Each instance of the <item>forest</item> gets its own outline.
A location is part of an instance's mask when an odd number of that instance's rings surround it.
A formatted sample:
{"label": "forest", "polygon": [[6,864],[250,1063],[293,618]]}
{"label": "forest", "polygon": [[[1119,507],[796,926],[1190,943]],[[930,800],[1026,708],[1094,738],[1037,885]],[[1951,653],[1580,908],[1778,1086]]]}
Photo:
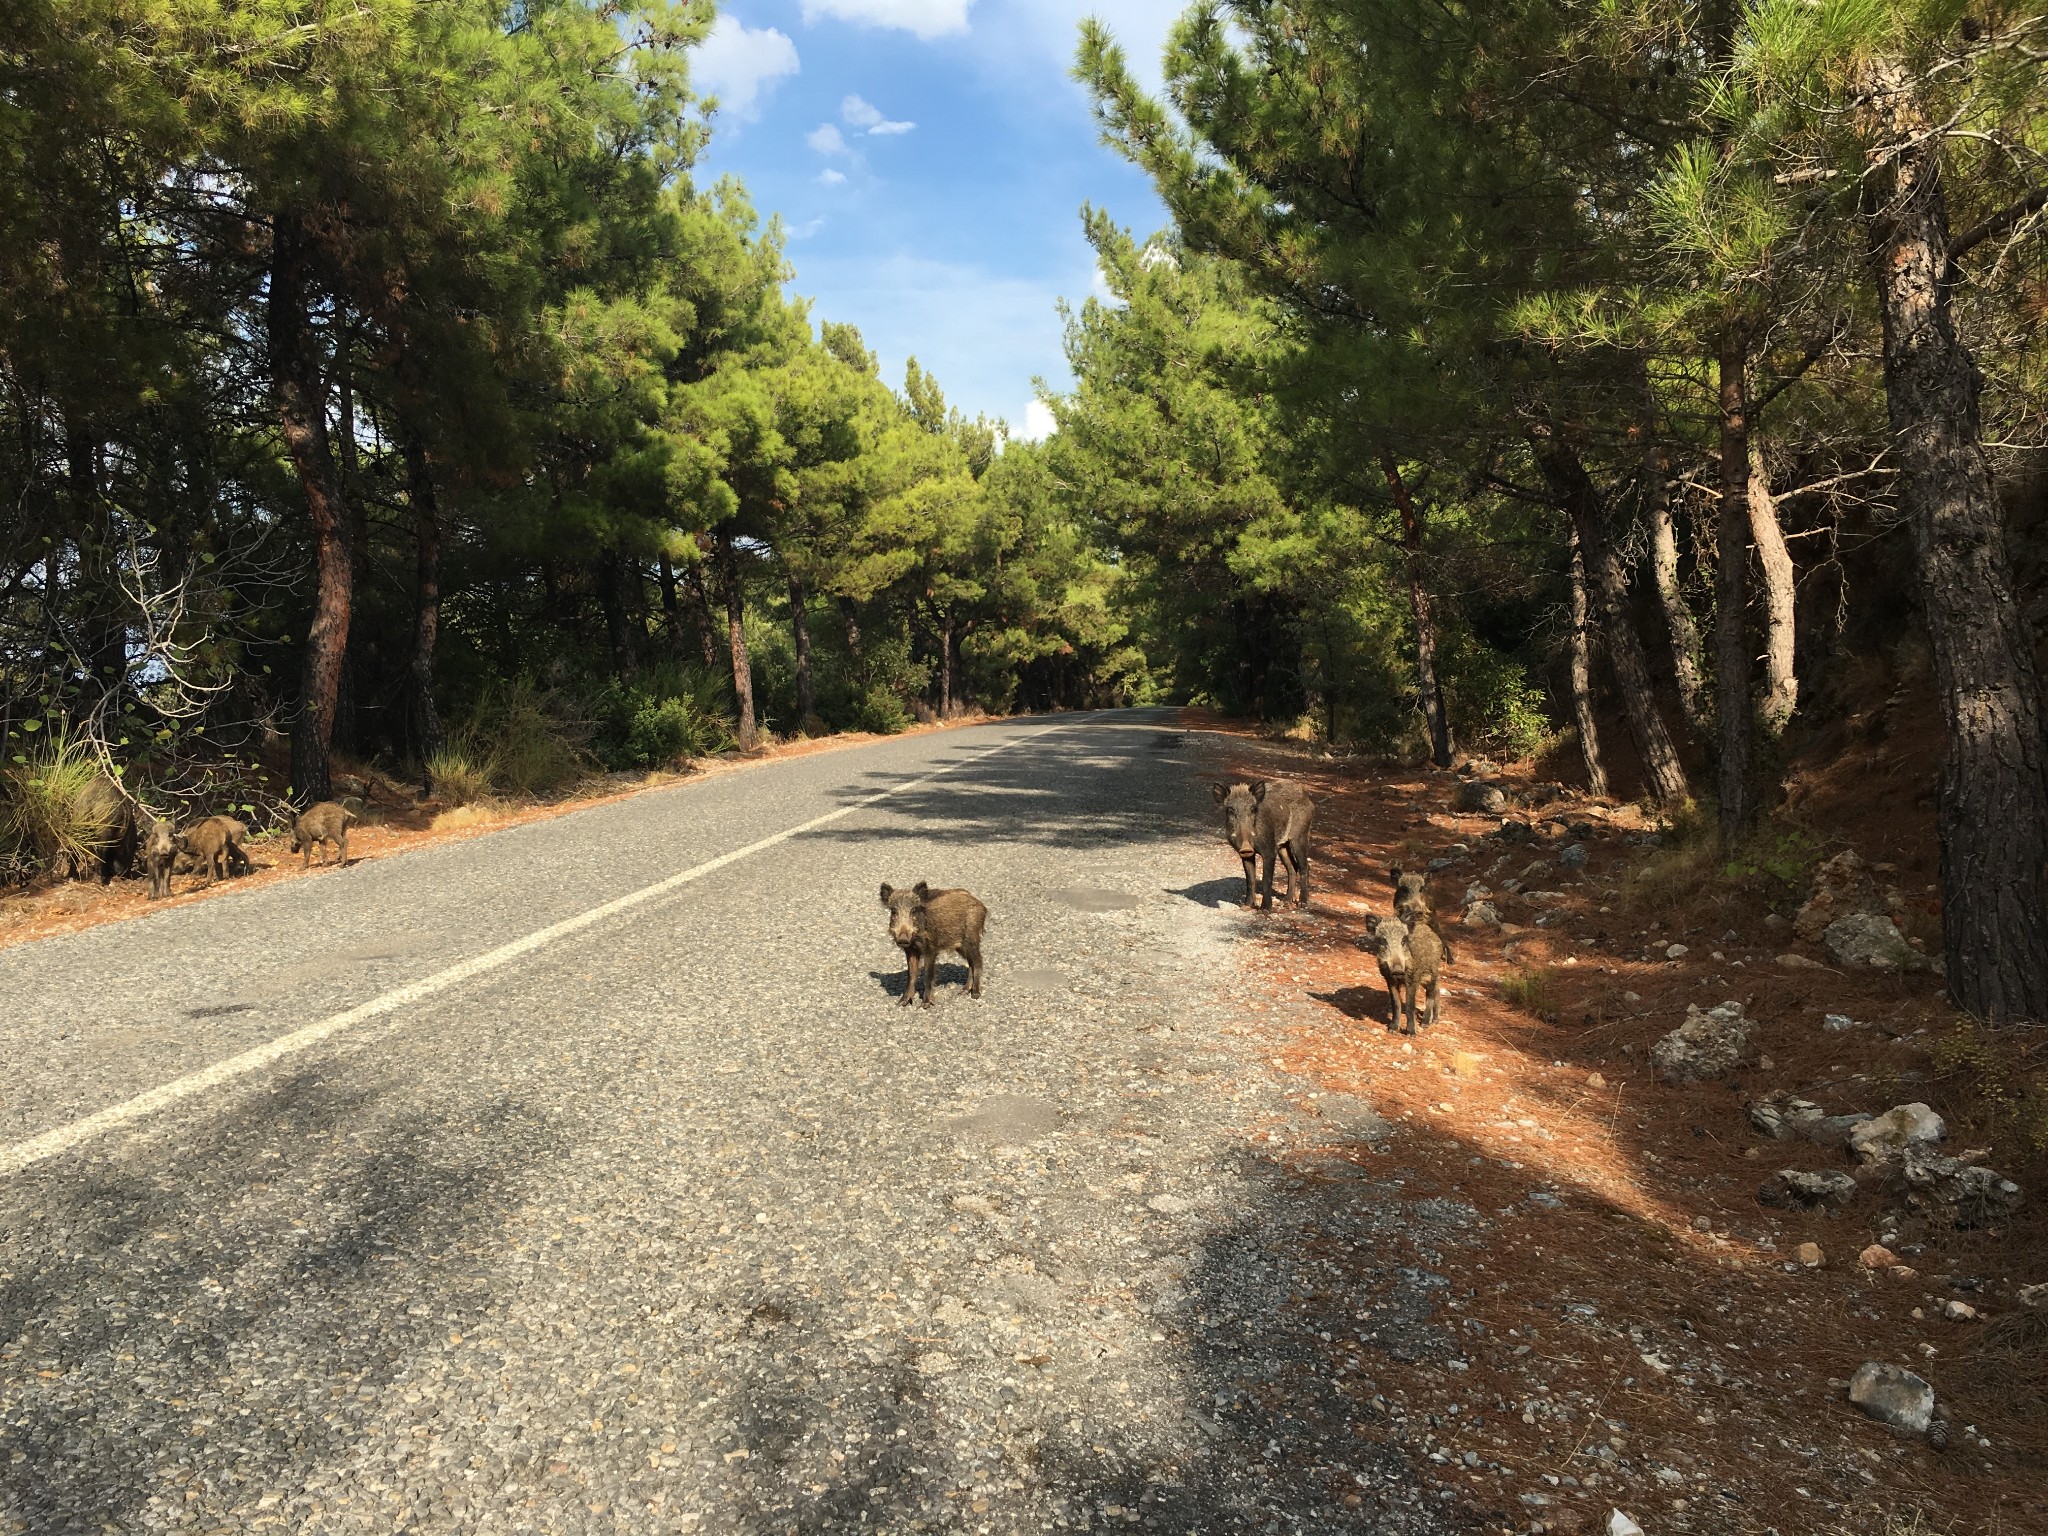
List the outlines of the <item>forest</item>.
{"label": "forest", "polygon": [[1771,819],[1781,770],[1854,668],[1928,658],[1947,984],[1958,1007],[1987,1020],[2048,1019],[2048,743],[2041,711],[2043,418],[2048,409],[2048,6],[1939,0],[1467,0],[1243,0],[1195,5],[1171,31],[1155,98],[1104,24],[1084,23],[1075,70],[1109,147],[1147,173],[1172,221],[1150,233],[1080,210],[1107,292],[1064,313],[1072,388],[1044,391],[1057,428],[1040,443],[955,409],[917,363],[887,382],[857,329],[811,313],[779,228],[735,182],[692,179],[716,117],[688,74],[712,11],[666,0],[23,0],[0,13],[0,715],[11,795],[0,860],[19,879],[62,865],[64,832],[34,806],[65,773],[109,771],[151,805],[325,800],[341,763],[373,764],[445,796],[549,793],[594,770],[646,769],[767,739],[991,713],[1165,701],[1202,705],[1343,748],[1445,767],[1473,752],[1564,760],[1592,792],[1641,797],[1735,853]]}

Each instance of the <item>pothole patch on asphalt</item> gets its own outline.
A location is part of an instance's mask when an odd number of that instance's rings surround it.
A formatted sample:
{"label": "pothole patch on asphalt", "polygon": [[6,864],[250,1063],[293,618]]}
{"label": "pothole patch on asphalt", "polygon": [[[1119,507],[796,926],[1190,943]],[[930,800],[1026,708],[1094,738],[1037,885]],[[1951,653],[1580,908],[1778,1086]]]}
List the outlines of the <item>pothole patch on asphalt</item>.
{"label": "pothole patch on asphalt", "polygon": [[1105,888],[1074,887],[1054,890],[1050,893],[1053,900],[1078,910],[1093,913],[1103,913],[1134,908],[1140,905],[1141,898],[1124,892]]}
{"label": "pothole patch on asphalt", "polygon": [[1021,990],[1033,992],[1048,992],[1062,990],[1069,984],[1065,973],[1057,969],[1026,969],[1007,973],[1004,979],[1011,985]]}
{"label": "pothole patch on asphalt", "polygon": [[994,1097],[969,1114],[953,1120],[950,1127],[957,1138],[965,1142],[986,1145],[1012,1144],[1033,1141],[1053,1133],[1058,1127],[1059,1109],[1047,1101],[1023,1095],[1006,1094]]}

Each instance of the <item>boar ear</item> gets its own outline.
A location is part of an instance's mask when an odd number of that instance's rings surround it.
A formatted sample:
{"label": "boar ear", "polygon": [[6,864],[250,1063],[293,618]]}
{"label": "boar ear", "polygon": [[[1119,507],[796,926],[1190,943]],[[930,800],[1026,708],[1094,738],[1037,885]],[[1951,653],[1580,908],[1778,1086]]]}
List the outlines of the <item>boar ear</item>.
{"label": "boar ear", "polygon": [[921,880],[912,888],[920,900],[928,899],[931,893],[928,882]]}
{"label": "boar ear", "polygon": [[885,882],[880,885],[880,902],[885,905],[889,903],[895,890],[891,884]]}
{"label": "boar ear", "polygon": [[1250,791],[1255,801],[1262,803],[1268,789],[1268,781],[1260,780],[1251,782]]}
{"label": "boar ear", "polygon": [[1391,882],[1398,884],[1403,872],[1402,867],[1398,864],[1391,864],[1388,869],[1388,876]]}
{"label": "boar ear", "polygon": [[1212,800],[1219,805],[1226,799],[1228,789],[1226,785],[1219,783],[1211,784]]}

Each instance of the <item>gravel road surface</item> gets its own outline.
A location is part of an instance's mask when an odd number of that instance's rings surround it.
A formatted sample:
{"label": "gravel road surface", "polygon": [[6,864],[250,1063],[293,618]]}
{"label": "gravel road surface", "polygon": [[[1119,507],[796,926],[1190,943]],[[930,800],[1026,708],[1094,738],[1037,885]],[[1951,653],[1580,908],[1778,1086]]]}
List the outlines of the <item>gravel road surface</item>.
{"label": "gravel road surface", "polygon": [[[1320,922],[1239,911],[1236,862],[1210,826],[1215,743],[1157,711],[1007,722],[765,764],[558,818],[0,952],[0,1532],[653,1532],[1169,1530],[1442,1532],[1472,1528],[1370,1377],[1376,1362],[1458,1371],[1454,1253],[1482,1224],[1464,1204],[1402,1197],[1399,1137],[1360,1100],[1320,1099],[1278,1071],[1233,951],[1262,926]],[[986,998],[968,1000],[957,959],[942,967],[937,1009],[907,1009],[876,888],[924,879],[970,888],[989,905]]]}

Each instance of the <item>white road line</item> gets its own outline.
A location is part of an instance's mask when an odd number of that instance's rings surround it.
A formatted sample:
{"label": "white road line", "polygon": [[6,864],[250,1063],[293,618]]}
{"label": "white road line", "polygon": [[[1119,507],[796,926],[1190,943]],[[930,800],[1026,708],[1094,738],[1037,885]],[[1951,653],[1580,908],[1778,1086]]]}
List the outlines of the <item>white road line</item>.
{"label": "white road line", "polygon": [[362,1023],[423,1000],[535,952],[563,938],[671,892],[752,855],[856,813],[890,797],[913,790],[996,753],[1066,728],[1072,721],[1033,730],[770,836],[607,902],[287,1034],[97,1112],[0,1149],[0,1178],[5,1178],[192,1096],[248,1075]]}

